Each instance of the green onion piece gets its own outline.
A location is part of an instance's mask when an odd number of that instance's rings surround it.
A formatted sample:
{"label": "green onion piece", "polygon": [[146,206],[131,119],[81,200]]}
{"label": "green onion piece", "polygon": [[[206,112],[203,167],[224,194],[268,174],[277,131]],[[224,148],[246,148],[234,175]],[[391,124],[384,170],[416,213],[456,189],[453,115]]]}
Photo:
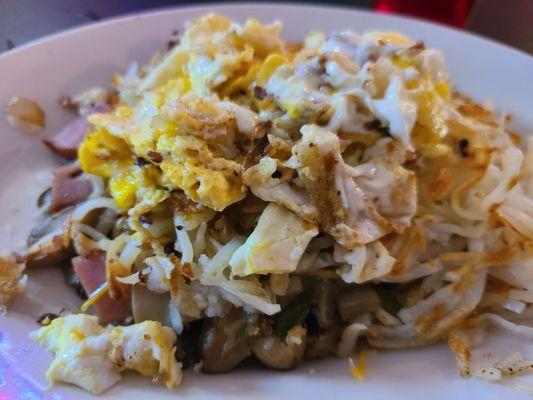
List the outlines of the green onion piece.
{"label": "green onion piece", "polygon": [[307,315],[314,299],[315,290],[307,289],[301,293],[284,309],[276,317],[274,325],[274,334],[283,341],[286,338],[288,331],[302,322]]}

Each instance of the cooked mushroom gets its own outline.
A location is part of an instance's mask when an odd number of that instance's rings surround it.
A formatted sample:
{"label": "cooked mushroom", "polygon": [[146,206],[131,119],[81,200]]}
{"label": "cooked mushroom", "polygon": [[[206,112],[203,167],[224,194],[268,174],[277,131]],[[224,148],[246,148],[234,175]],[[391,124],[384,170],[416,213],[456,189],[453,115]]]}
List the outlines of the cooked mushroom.
{"label": "cooked mushroom", "polygon": [[315,336],[309,336],[307,340],[307,344],[305,352],[306,357],[311,358],[324,358],[335,352],[336,347],[340,336],[340,329],[336,328],[332,328],[324,333],[319,334]]}
{"label": "cooked mushroom", "polygon": [[242,310],[232,309],[226,316],[208,319],[204,325],[200,339],[200,348],[202,359],[202,370],[209,373],[218,373],[230,370],[250,355],[250,348],[248,343],[244,334],[245,325],[244,314]]}
{"label": "cooked mushroom", "polygon": [[71,222],[69,217],[70,213],[60,213],[48,219],[33,229],[28,237],[27,242],[29,247],[24,260],[28,267],[38,267],[50,265],[56,265],[73,255],[71,244],[70,234]]}
{"label": "cooked mushroom", "polygon": [[48,217],[33,227],[26,241],[26,245],[30,247],[32,246],[46,235],[54,231],[59,232],[68,219],[69,216],[72,210],[71,209],[67,209]]}
{"label": "cooked mushroom", "polygon": [[341,317],[344,322],[351,322],[360,315],[366,312],[375,312],[381,307],[380,299],[376,291],[370,286],[358,286],[352,285],[343,289],[339,294],[337,298],[337,308]]}
{"label": "cooked mushroom", "polygon": [[284,370],[294,368],[302,359],[304,355],[306,346],[306,329],[299,325],[292,328],[288,333],[285,341],[274,335],[259,337],[252,342],[252,352],[264,365],[276,369]]}
{"label": "cooked mushroom", "polygon": [[332,280],[322,279],[319,285],[319,289],[315,312],[316,313],[317,321],[321,328],[327,329],[334,325],[336,316],[335,313],[335,285],[330,281]]}
{"label": "cooked mushroom", "polygon": [[170,297],[169,293],[156,293],[147,289],[145,285],[133,285],[131,293],[132,299],[132,310],[135,323],[137,323],[148,320],[158,321],[166,325],[169,325],[168,321]]}
{"label": "cooked mushroom", "polygon": [[42,192],[38,198],[37,203],[38,208],[45,212],[48,212],[51,202],[52,198],[51,194],[52,190],[51,186],[44,191]]}

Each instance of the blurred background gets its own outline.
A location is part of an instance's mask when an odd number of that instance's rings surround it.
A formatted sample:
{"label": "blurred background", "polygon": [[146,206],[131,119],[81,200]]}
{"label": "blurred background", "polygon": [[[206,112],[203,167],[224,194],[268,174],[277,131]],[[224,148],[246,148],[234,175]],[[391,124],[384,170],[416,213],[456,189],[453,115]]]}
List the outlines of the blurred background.
{"label": "blurred background", "polygon": [[[533,55],[533,0],[339,0],[321,1],[316,0],[298,3],[350,6],[368,9],[383,13],[392,13],[413,16],[472,31],[522,50]],[[139,12],[163,7],[182,6],[206,3],[206,1],[188,0],[0,0],[0,52],[6,51],[42,36],[80,25],[124,14]]]}

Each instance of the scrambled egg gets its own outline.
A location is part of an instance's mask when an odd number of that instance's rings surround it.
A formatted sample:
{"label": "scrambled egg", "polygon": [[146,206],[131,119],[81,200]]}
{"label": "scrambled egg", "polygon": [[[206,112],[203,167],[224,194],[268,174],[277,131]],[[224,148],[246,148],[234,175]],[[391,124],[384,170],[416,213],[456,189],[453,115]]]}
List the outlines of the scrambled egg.
{"label": "scrambled egg", "polygon": [[[124,106],[111,113],[94,115],[89,118],[96,129],[90,133],[79,149],[80,164],[85,171],[110,179],[109,186],[111,194],[121,208],[129,209],[144,197],[139,196],[139,190],[168,190],[181,189],[193,200],[219,211],[231,204],[242,199],[246,192],[241,177],[241,165],[225,156],[222,149],[234,135],[235,115],[214,101],[200,100],[195,97],[189,98],[190,104],[173,99],[170,105],[161,101],[161,96],[148,96],[137,109],[130,109],[126,112]],[[147,102],[154,110],[158,103],[162,106],[156,111],[146,112],[148,108]],[[141,157],[146,165],[138,166],[137,157]]]}
{"label": "scrambled egg", "polygon": [[175,347],[176,337],[171,328],[161,326],[159,322],[147,321],[129,326],[113,327],[114,326],[100,327],[97,317],[83,314],[65,316],[55,319],[49,324],[32,333],[31,337],[54,354],[54,359],[47,372],[47,377],[52,381],[60,381],[75,384],[95,394],[100,394],[121,380],[121,372],[125,370],[134,370],[145,376],[150,376],[165,383],[168,388],[179,386],[181,382],[181,365],[175,359]]}
{"label": "scrambled egg", "polygon": [[[280,24],[264,26],[254,19],[241,26],[219,16],[210,15],[199,19],[187,30],[180,44],[168,54],[164,60],[147,75],[139,85],[136,104],[119,103],[111,112],[89,116],[89,120],[95,129],[89,134],[79,150],[80,162],[83,170],[109,179],[110,193],[122,209],[129,209],[146,197],[141,197],[139,191],[152,191],[182,189],[192,200],[218,211],[242,199],[247,191],[241,177],[242,165],[235,160],[234,136],[239,133],[239,120],[235,109],[220,101],[214,93],[230,94],[240,90],[249,90],[249,84],[253,81],[265,82],[276,68],[286,61],[283,43],[279,38]],[[133,167],[138,156],[160,167],[160,173],[150,172],[150,179],[138,168]],[[163,196],[153,196],[160,200]]]}
{"label": "scrambled egg", "polygon": [[177,136],[172,138],[162,137],[158,143],[158,151],[165,154],[164,159],[160,165],[165,181],[165,186],[172,188],[180,188],[194,201],[201,203],[214,210],[221,211],[227,206],[242,199],[246,192],[241,176],[242,167],[239,163],[215,156],[205,142],[195,137],[187,136]]}
{"label": "scrambled egg", "polygon": [[318,228],[313,224],[304,221],[295,214],[284,207],[271,202],[261,215],[255,228],[244,244],[235,251],[229,263],[232,268],[232,275],[243,276],[252,274],[285,273],[294,271],[310,240],[318,234]]}
{"label": "scrambled egg", "polygon": [[222,17],[211,14],[196,20],[194,24],[190,25],[184,35],[179,46],[172,50],[165,60],[146,77],[142,83],[141,89],[158,87],[176,76],[185,75],[190,77],[193,91],[200,95],[207,95],[211,89],[223,83],[234,75],[238,75],[252,63],[265,58],[269,54],[273,52],[284,52],[283,43],[279,38],[281,24],[277,23],[267,26],[261,25],[257,20],[251,19],[241,26]]}
{"label": "scrambled egg", "polygon": [[133,155],[127,144],[124,140],[109,133],[104,127],[90,132],[82,144],[79,150],[79,158],[80,164],[84,171],[101,176],[105,178],[109,178],[117,171],[119,171],[132,164],[133,159]]}
{"label": "scrambled egg", "polygon": [[[95,130],[89,134],[78,152],[83,170],[109,179],[110,193],[122,209],[130,209],[143,199],[143,212],[154,207],[166,197],[162,192],[181,189],[193,200],[214,210],[220,211],[243,198],[247,189],[242,180],[242,167],[232,146],[236,132],[234,111],[222,104],[213,93],[232,96],[242,90],[250,95],[253,86],[266,87],[291,118],[318,118],[329,109],[331,93],[321,89],[323,84],[311,67],[301,68],[302,56],[293,61],[279,38],[280,25],[263,26],[255,20],[249,20],[243,27],[221,17],[211,15],[200,19],[187,30],[180,45],[170,52],[163,61],[145,77],[139,87],[139,101],[133,105],[120,104],[111,112],[93,115],[89,118]],[[405,91],[401,79],[393,80],[384,97],[371,106],[386,120],[390,121],[391,132],[410,144],[409,135],[414,126],[417,113],[417,102]],[[359,40],[366,44],[381,41],[391,46],[405,46],[413,44],[408,39],[396,34],[371,33]],[[424,143],[418,137],[432,135],[438,139],[441,135],[432,133],[443,123],[430,119],[425,111],[419,116],[420,123],[415,126],[416,143]],[[424,111],[435,104],[434,96],[425,94],[417,95]],[[146,170],[134,165],[136,157],[142,157],[158,167]],[[256,100],[255,105],[261,109],[272,108],[271,100]],[[321,52],[340,45],[324,42]],[[343,42],[342,49],[346,50],[347,44]],[[154,200],[147,203],[148,196]]]}
{"label": "scrambled egg", "polygon": [[363,127],[376,118],[387,128],[391,135],[427,156],[440,156],[449,151],[441,142],[446,133],[444,102],[450,98],[450,88],[441,52],[426,50],[423,46],[398,33],[373,32],[360,35],[347,31],[329,33],[328,37],[319,33],[312,33],[305,39],[305,47],[288,62],[281,65],[272,73],[265,85],[266,89],[293,124],[300,127],[302,123],[318,122],[321,126],[329,121],[328,125],[332,130],[359,135],[369,130]]}
{"label": "scrambled egg", "polygon": [[[255,125],[259,114],[284,130],[297,132],[302,122],[328,123],[332,130],[347,130],[353,135],[361,134],[364,125],[377,117],[393,136],[429,156],[437,157],[450,151],[441,141],[446,134],[443,107],[450,94],[444,62],[439,52],[424,49],[403,35],[395,33],[373,32],[361,35],[350,32],[335,32],[329,35],[313,33],[307,37],[303,48],[286,46],[279,38],[281,24],[263,25],[252,19],[241,25],[216,15],[206,15],[188,26],[179,45],[170,51],[161,62],[141,75],[135,88],[136,101],[122,101],[109,112],[89,116],[93,129],[78,151],[83,170],[109,179],[110,193],[121,208],[148,211],[166,198],[169,191],[180,189],[191,199],[216,211],[220,211],[244,198],[247,190],[242,178],[244,155],[234,146],[239,135],[252,135],[253,129],[242,133],[236,110],[237,104],[220,100],[224,97],[246,96],[245,107]],[[134,165],[139,158],[147,160],[154,168],[139,168]]]}

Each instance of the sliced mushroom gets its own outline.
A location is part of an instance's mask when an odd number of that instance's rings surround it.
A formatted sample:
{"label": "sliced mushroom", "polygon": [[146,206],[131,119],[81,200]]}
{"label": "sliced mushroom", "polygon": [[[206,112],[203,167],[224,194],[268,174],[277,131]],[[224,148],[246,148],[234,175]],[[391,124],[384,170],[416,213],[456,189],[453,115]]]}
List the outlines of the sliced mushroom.
{"label": "sliced mushroom", "polygon": [[336,349],[337,343],[339,339],[340,335],[340,329],[336,328],[332,328],[324,333],[314,336],[310,336],[307,341],[307,344],[305,352],[306,357],[311,358],[324,358],[328,356],[333,353]]}
{"label": "sliced mushroom", "polygon": [[342,290],[337,297],[337,309],[343,321],[348,323],[354,321],[357,317],[366,312],[375,312],[380,308],[381,304],[380,299],[375,289],[369,286],[350,285]]}
{"label": "sliced mushroom", "polygon": [[328,329],[334,325],[336,318],[335,302],[336,290],[334,283],[330,280],[324,279],[320,282],[317,302],[315,311],[318,323],[322,329]]}
{"label": "sliced mushroom", "polygon": [[114,224],[111,230],[111,238],[114,238],[118,236],[123,232],[131,231],[130,230],[131,228],[129,222],[129,217],[125,216],[121,216],[116,219]]}
{"label": "sliced mushroom", "polygon": [[54,231],[59,232],[67,221],[70,214],[72,210],[68,209],[60,212],[52,216],[48,217],[33,227],[26,241],[26,246],[31,247],[42,238],[48,234]]}
{"label": "sliced mushroom", "polygon": [[28,267],[39,267],[59,264],[73,255],[70,236],[71,222],[69,215],[60,214],[57,217],[53,217],[42,224],[33,229],[27,240],[29,247],[24,260]]}
{"label": "sliced mushroom", "polygon": [[52,188],[50,187],[43,191],[38,198],[37,203],[38,208],[45,212],[48,212],[50,207],[51,201],[51,197]]}
{"label": "sliced mushroom", "polygon": [[165,325],[169,326],[168,319],[169,313],[170,293],[156,293],[149,290],[143,285],[138,284],[132,286],[131,297],[132,295],[132,310],[135,323],[142,322],[148,320],[158,321]]}
{"label": "sliced mushroom", "polygon": [[244,314],[242,310],[232,309],[226,316],[208,319],[204,325],[200,339],[200,348],[202,359],[202,370],[209,373],[217,373],[229,371],[250,355],[250,348],[248,343],[244,334],[245,326]]}
{"label": "sliced mushroom", "polygon": [[264,365],[276,369],[285,370],[293,368],[299,364],[305,354],[306,342],[306,330],[301,326],[295,326],[289,331],[285,340],[282,340],[278,337],[274,335],[259,337],[252,342],[252,352]]}

